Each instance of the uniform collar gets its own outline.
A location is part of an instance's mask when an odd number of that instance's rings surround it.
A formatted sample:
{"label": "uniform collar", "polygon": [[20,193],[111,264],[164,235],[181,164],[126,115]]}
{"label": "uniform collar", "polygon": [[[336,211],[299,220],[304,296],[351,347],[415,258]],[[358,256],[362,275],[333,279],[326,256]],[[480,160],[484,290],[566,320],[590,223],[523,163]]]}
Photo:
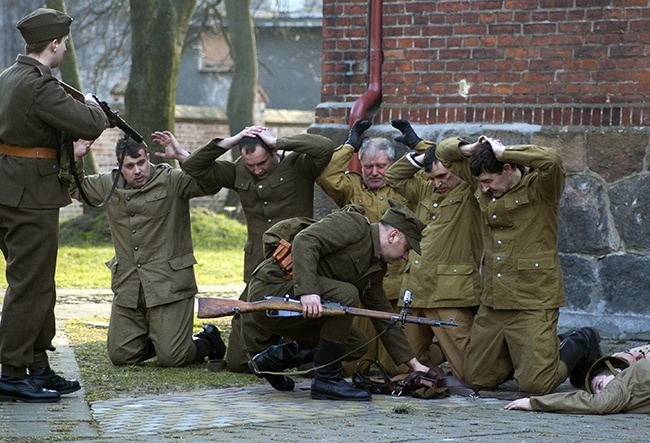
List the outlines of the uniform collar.
{"label": "uniform collar", "polygon": [[371,223],[370,226],[371,237],[373,248],[373,257],[380,259],[381,254],[380,243],[379,228],[378,223]]}
{"label": "uniform collar", "polygon": [[21,54],[19,54],[16,59],[16,62],[29,65],[34,67],[39,70],[42,74],[46,74],[51,75],[52,73],[51,68],[43,64],[37,60],[31,57]]}

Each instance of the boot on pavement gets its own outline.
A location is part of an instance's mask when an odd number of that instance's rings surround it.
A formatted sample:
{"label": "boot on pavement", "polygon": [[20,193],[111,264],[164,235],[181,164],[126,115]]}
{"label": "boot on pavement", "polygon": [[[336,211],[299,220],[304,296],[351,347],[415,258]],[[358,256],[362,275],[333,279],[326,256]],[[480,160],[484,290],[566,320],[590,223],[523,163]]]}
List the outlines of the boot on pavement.
{"label": "boot on pavement", "polygon": [[345,350],[345,343],[333,341],[321,338],[314,357],[315,375],[311,387],[311,398],[319,400],[327,399],[332,400],[363,401],[367,401],[371,400],[371,394],[367,391],[363,389],[359,389],[348,383],[341,375],[342,366],[339,360],[344,354]]}

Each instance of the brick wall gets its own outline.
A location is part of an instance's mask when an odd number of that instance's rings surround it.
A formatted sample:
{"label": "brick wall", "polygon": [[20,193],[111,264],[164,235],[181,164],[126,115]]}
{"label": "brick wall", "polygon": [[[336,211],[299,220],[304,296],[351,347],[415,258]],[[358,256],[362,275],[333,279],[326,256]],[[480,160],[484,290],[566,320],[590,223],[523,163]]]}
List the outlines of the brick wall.
{"label": "brick wall", "polygon": [[[650,60],[647,53],[650,46],[650,3],[646,0],[428,0],[424,1],[383,0],[383,103],[377,119],[383,122],[399,117],[431,124],[466,122],[491,123],[529,123],[543,125],[620,126],[650,126],[650,107],[644,102],[650,91]],[[349,107],[340,105],[352,102],[365,91],[367,78],[368,0],[323,0],[323,71],[322,102],[317,111],[317,122],[346,123]]]}

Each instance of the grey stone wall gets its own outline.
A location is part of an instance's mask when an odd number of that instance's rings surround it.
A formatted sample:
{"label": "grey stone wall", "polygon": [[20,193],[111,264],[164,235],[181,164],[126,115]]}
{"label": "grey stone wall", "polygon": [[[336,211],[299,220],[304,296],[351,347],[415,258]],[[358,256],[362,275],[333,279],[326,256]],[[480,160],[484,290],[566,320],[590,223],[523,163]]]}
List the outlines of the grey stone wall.
{"label": "grey stone wall", "polygon": [[[566,184],[560,207],[558,244],[563,271],[567,304],[561,310],[559,327],[563,329],[593,325],[606,337],[650,340],[650,162],[650,128],[637,128],[621,130],[617,128],[545,127],[530,125],[494,125],[460,124],[456,125],[414,125],[415,130],[422,138],[439,141],[447,137],[459,135],[472,140],[483,134],[498,138],[505,144],[529,143],[554,148],[562,156],[567,174]],[[309,132],[328,136],[338,144],[345,142],[348,126],[317,124],[311,126]],[[316,197],[317,216],[322,217],[336,206],[319,190]],[[390,125],[379,125],[371,128],[366,135],[394,137],[399,134]]]}

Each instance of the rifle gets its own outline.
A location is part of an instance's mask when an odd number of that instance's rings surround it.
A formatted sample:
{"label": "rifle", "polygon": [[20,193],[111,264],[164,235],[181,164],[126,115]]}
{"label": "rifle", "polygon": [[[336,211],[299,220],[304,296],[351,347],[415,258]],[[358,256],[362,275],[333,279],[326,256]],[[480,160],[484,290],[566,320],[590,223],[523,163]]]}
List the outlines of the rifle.
{"label": "rifle", "polygon": [[[302,312],[301,302],[286,295],[283,297],[267,296],[262,300],[254,302],[247,302],[239,300],[206,297],[198,299],[198,318],[215,318],[229,316],[237,316],[248,313],[260,311],[267,311],[267,316],[278,317],[299,316]],[[345,306],[337,303],[323,302],[323,315],[352,315],[387,320],[394,324],[400,319],[403,323],[412,323],[436,327],[453,326],[459,326],[452,319],[446,321],[410,316],[405,312],[401,314]]]}
{"label": "rifle", "polygon": [[[101,101],[97,96],[92,95],[108,118],[110,127],[117,127],[130,136],[137,143],[142,143],[143,137],[124,120],[118,115],[119,111],[113,111],[105,101]],[[59,82],[65,91],[78,101],[85,103],[85,97],[83,93],[75,88],[59,80]]]}
{"label": "rifle", "polygon": [[[99,208],[105,206],[110,199],[117,186],[120,175],[120,172],[116,175],[111,188],[107,195],[101,203],[97,205],[92,203],[83,190],[75,164],[72,140],[65,135],[62,141],[62,145],[64,145],[69,157],[70,169],[82,199],[91,207]],[[97,96],[93,95],[92,96],[108,118],[110,127],[117,127],[127,134],[137,143],[143,143],[143,137],[124,120],[118,115],[118,111],[112,111],[106,102],[100,100]],[[74,99],[82,103],[86,103],[84,94],[75,88],[61,81],[58,81],[66,93],[70,94]],[[125,148],[119,160],[119,171],[121,171],[122,166],[126,152]]]}

